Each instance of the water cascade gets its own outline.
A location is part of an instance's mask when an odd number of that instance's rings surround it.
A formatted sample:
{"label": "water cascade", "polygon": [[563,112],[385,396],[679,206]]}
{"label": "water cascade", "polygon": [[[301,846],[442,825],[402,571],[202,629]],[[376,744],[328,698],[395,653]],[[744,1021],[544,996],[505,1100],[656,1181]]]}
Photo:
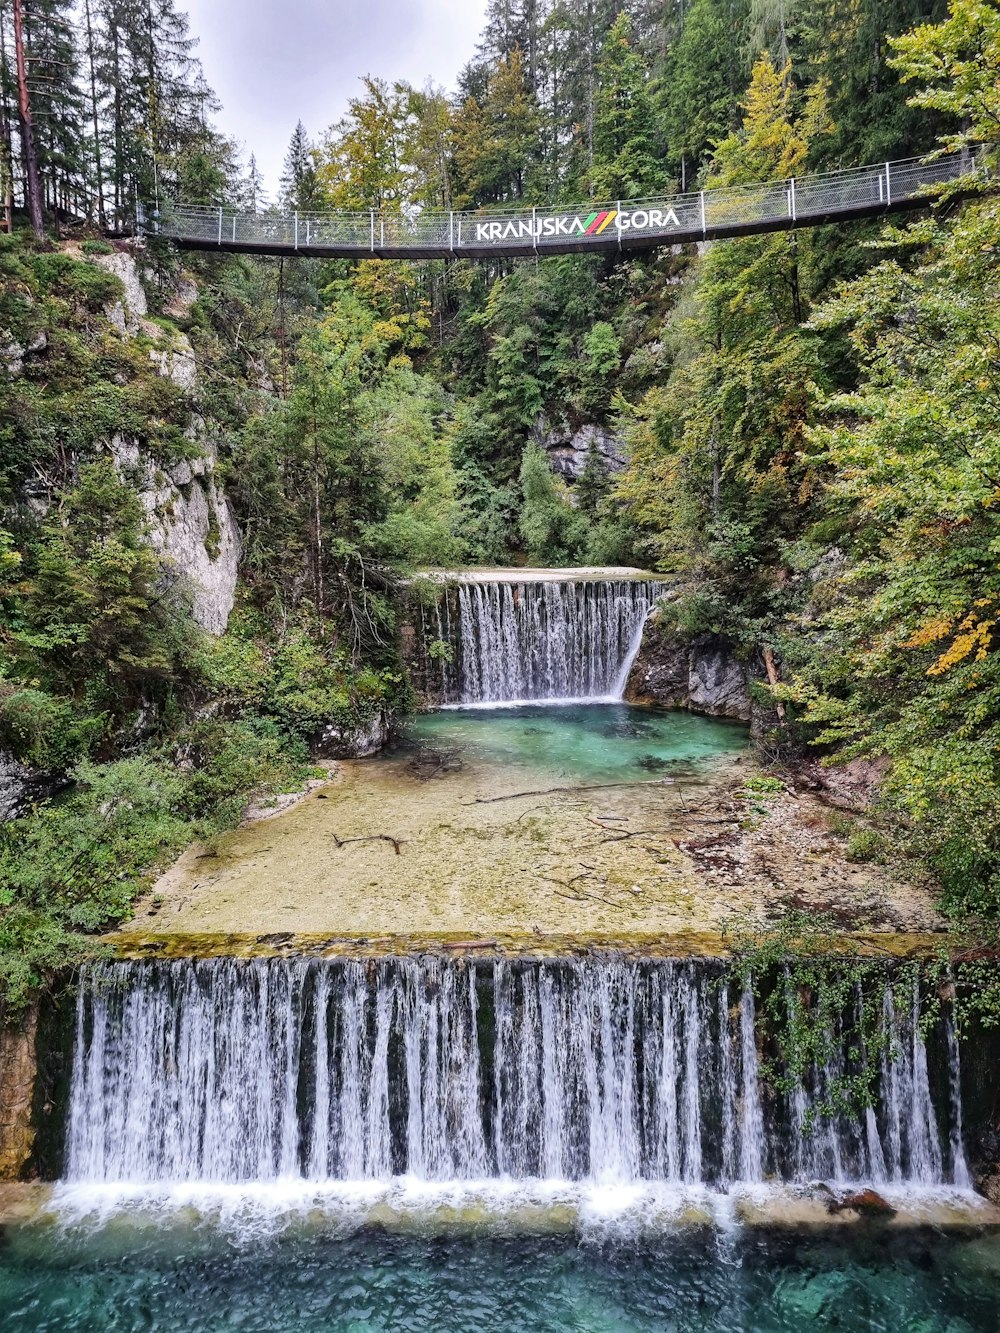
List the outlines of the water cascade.
{"label": "water cascade", "polygon": [[651,1181],[724,1188],[737,1181],[833,1179],[921,1185],[968,1184],[962,1150],[957,1042],[945,1019],[927,1046],[919,1028],[919,996],[897,1010],[888,991],[884,1016],[895,1038],[879,1069],[877,1105],[865,1119],[813,1118],[816,1101],[837,1070],[850,1072],[852,1055],[846,1048],[793,1094],[766,1094],[758,1067],[759,1034],[752,992],[727,981],[717,967],[696,962],[606,960],[534,962],[385,959],[364,962],[299,958],[100,964],[86,970],[79,989],[65,1172],[70,1182],[148,1182],[375,1181],[404,1176],[430,1181],[565,1180],[605,1184]]}
{"label": "water cascade", "polygon": [[423,612],[423,639],[447,644],[451,653],[438,656],[436,667],[429,672],[445,703],[477,704],[551,700],[610,700],[622,698],[630,667],[639,649],[644,623],[663,586],[647,579],[617,579],[522,582],[468,582],[445,594],[430,612]]}

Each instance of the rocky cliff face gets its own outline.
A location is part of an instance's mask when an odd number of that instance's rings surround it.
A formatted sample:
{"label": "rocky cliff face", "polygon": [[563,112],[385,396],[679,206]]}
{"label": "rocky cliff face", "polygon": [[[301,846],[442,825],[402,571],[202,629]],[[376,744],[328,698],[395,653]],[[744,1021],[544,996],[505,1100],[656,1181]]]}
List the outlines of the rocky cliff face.
{"label": "rocky cliff face", "polygon": [[38,1008],[32,1007],[16,1026],[6,1026],[0,1020],[0,1181],[18,1180],[21,1176],[34,1148],[33,1104],[36,1072],[36,1039],[38,1020]]}
{"label": "rocky cliff face", "polygon": [[66,785],[65,779],[58,775],[39,771],[28,767],[17,760],[8,751],[0,750],[0,823],[17,818],[28,810],[33,803],[55,793]]}
{"label": "rocky cliff face", "polygon": [[[195,448],[192,456],[163,471],[141,456],[136,443],[117,436],[111,447],[120,471],[136,486],[150,519],[152,545],[187,579],[191,587],[194,619],[201,627],[217,635],[224,632],[234,602],[241,548],[240,535],[229,503],[215,475],[216,452],[202,421],[196,421],[188,433]],[[149,353],[160,374],[188,392],[196,390],[197,366],[191,344],[183,333],[168,334],[161,326],[149,323],[147,303],[135,259],[120,251],[97,260],[122,280],[126,296],[106,313],[124,336],[131,337],[143,329],[162,344]],[[189,304],[196,294],[191,283],[182,288],[182,297]]]}
{"label": "rocky cliff face", "polygon": [[551,422],[545,417],[540,417],[533,427],[532,436],[546,453],[553,470],[570,483],[579,481],[592,455],[603,471],[610,474],[620,472],[627,463],[623,442],[603,426],[586,423],[575,428],[564,422]]}
{"label": "rocky cliff face", "polygon": [[150,519],[150,542],[187,580],[191,588],[193,617],[198,625],[216,635],[224,632],[234,603],[241,550],[240,535],[228,501],[215,476],[215,449],[206,441],[201,442],[202,452],[163,471],[141,457],[137,445],[118,436],[111,446],[120,471],[134,480]]}
{"label": "rocky cliff face", "polygon": [[629,677],[625,696],[629,701],[681,708],[711,716],[731,718],[752,723],[755,729],[764,729],[773,723],[774,713],[754,702],[751,689],[751,681],[764,678],[764,671],[757,663],[741,661],[735,654],[734,645],[723,637],[715,635],[683,636],[668,629],[661,614],[655,613],[648,622],[641,647]]}

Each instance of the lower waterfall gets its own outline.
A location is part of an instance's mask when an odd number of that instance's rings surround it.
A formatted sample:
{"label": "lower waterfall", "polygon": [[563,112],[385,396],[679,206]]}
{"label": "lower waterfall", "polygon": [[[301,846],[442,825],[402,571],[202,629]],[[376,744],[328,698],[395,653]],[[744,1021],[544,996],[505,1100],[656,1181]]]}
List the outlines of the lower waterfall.
{"label": "lower waterfall", "polygon": [[577,581],[503,582],[474,582],[459,584],[454,609],[446,595],[436,607],[434,625],[429,632],[450,648],[450,662],[440,658],[442,702],[473,704],[575,699],[606,700],[622,697],[630,668],[639,648],[644,624],[663,587],[659,583],[637,579],[594,579]]}
{"label": "lower waterfall", "polygon": [[965,1184],[957,1042],[946,1018],[933,1039],[933,1060],[919,1024],[919,994],[898,1012],[887,989],[883,1016],[895,1037],[879,1071],[877,1104],[864,1118],[814,1117],[815,1102],[838,1069],[849,1072],[856,1055],[846,1049],[788,1096],[763,1086],[754,998],[704,962],[607,960],[527,962],[387,958],[369,961],[256,959],[97,964],[86,969],[79,988],[64,1177],[69,1182],[156,1182],[377,1181],[403,1176],[429,1181],[542,1179],[610,1183],[654,1181],[725,1189],[736,1182],[825,1179],[912,1185]]}

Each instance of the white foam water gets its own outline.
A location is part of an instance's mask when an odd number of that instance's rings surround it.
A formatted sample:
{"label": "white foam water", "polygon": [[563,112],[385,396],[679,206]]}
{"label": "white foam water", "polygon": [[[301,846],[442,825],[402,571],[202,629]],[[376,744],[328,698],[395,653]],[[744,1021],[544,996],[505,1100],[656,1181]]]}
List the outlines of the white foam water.
{"label": "white foam water", "polygon": [[454,706],[516,706],[532,702],[614,702],[622,699],[631,667],[640,648],[644,624],[664,586],[654,580],[613,579],[506,582],[475,581],[459,584],[454,615],[447,593],[435,605],[433,637],[449,645],[451,661],[439,657],[435,670],[439,672],[442,702]]}
{"label": "white foam water", "polygon": [[583,1190],[660,1186],[719,1190],[768,1181],[867,1180],[900,1186],[965,1187],[969,1177],[962,1150],[959,1049],[946,1021],[937,1078],[931,1080],[916,991],[900,1013],[887,989],[883,1015],[894,1037],[879,1069],[877,1102],[868,1117],[822,1116],[815,1109],[836,1076],[854,1071],[847,1040],[789,1096],[762,1096],[754,995],[703,962],[612,958],[536,963],[446,961],[433,957],[371,960],[240,959],[94,965],[81,978],[67,1131],[66,1178],[71,1184],[258,1185],[262,1182],[388,1182],[398,1178],[450,1186],[483,1180],[573,1182]]}

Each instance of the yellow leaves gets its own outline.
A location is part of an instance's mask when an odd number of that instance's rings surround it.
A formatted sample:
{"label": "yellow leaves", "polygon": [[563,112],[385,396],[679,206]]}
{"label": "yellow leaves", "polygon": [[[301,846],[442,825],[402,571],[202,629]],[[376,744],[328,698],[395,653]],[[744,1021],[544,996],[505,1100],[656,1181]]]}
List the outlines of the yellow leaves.
{"label": "yellow leaves", "polygon": [[[995,598],[979,598],[973,604],[973,609],[958,623],[951,617],[934,617],[918,629],[902,646],[909,648],[922,648],[941,641],[950,635],[954,635],[949,646],[928,669],[927,675],[939,677],[961,662],[984,660],[990,649],[1000,618],[995,612],[998,605]],[[984,608],[991,608],[992,615],[983,615]]]}
{"label": "yellow leaves", "polygon": [[951,631],[954,621],[949,617],[938,617],[927,622],[922,626],[902,645],[908,648],[918,648],[927,646],[945,637]]}
{"label": "yellow leaves", "polygon": [[800,174],[806,163],[810,141],[815,137],[832,131],[827,102],[827,82],[820,78],[813,87],[801,116],[794,116],[794,95],[790,62],[779,70],[767,52],[763,52],[754,65],[744,107],[745,113],[741,129],[731,134],[717,145],[714,157],[712,185],[733,185],[761,179],[783,179]]}

